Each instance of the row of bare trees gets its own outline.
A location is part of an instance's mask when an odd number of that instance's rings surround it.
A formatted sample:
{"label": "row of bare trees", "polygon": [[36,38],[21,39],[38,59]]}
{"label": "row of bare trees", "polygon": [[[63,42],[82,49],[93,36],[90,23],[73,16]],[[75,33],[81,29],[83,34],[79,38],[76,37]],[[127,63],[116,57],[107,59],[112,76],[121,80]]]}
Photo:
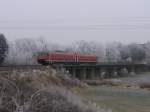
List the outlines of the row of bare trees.
{"label": "row of bare trees", "polygon": [[105,45],[103,45],[97,42],[93,42],[79,41],[66,48],[66,51],[74,51],[79,52],[85,54],[94,54],[98,57],[98,61],[101,62],[134,62],[138,63],[149,62],[150,58],[150,44],[149,42],[144,44],[138,44],[134,43],[127,45],[121,44],[123,43],[115,42],[109,43]]}
{"label": "row of bare trees", "polygon": [[57,51],[74,52],[78,52],[84,54],[94,54],[98,57],[98,61],[101,62],[141,62],[150,62],[150,44],[149,42],[144,44],[138,44],[134,43],[127,45],[121,44],[123,43],[115,42],[109,43],[105,45],[102,44],[94,41],[80,41],[73,43],[70,45],[64,46],[56,44],[54,44],[41,37],[37,39],[26,38],[22,39],[18,39],[14,41],[9,42],[9,50],[6,61],[7,64],[37,64],[36,60],[36,56],[37,56],[39,52]]}
{"label": "row of bare trees", "polygon": [[59,49],[57,44],[53,44],[48,42],[43,38],[41,37],[37,39],[26,38],[18,39],[14,41],[8,41],[9,47],[9,49],[5,63],[8,64],[20,64],[18,65],[22,64],[20,65],[29,64],[27,65],[37,64],[36,59],[36,55],[37,57],[38,53],[43,52],[47,52],[52,50],[56,50]]}

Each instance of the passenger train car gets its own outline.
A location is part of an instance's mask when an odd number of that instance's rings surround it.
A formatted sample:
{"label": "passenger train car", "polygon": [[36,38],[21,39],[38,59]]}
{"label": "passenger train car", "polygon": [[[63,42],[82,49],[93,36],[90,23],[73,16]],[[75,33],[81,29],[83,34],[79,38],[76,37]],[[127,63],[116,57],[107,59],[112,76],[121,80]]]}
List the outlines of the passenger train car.
{"label": "passenger train car", "polygon": [[47,52],[49,53],[44,53],[38,56],[37,59],[38,63],[45,65],[50,64],[62,63],[63,64],[68,64],[72,63],[72,64],[87,63],[96,63],[97,61],[97,57],[94,55],[84,55],[79,53],[73,52],[74,53],[62,52]]}

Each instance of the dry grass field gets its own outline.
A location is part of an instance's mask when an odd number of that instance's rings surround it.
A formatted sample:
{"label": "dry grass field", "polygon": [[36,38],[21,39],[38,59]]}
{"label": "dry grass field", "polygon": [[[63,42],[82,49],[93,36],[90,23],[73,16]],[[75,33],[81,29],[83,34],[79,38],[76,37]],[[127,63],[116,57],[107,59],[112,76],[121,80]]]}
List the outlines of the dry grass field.
{"label": "dry grass field", "polygon": [[[109,108],[113,111],[111,112],[150,112],[150,94],[149,87],[150,77],[150,73],[145,73],[147,74],[142,74],[134,76],[135,77],[130,77],[114,79],[110,79],[111,81],[118,80],[121,84],[122,86],[103,85],[95,86],[90,86],[87,88],[83,90],[80,90],[79,93],[83,98],[84,100],[88,100],[87,99],[93,102],[96,102],[98,105],[99,106],[103,108]],[[129,86],[124,86],[124,85],[128,85]],[[140,87],[142,86],[143,88]]]}
{"label": "dry grass field", "polygon": [[15,70],[11,72],[0,72],[1,77],[0,78],[0,112],[107,112],[102,109],[97,108],[96,106],[91,103],[88,103],[84,102],[76,95],[71,91],[71,88],[76,87],[80,88],[84,88],[85,84],[80,81],[76,79],[70,77],[64,73],[60,71],[57,71],[51,68],[47,68],[43,71],[39,70],[19,71]]}
{"label": "dry grass field", "polygon": [[150,77],[149,73],[128,77],[113,79],[109,79],[103,80],[103,83],[97,83],[103,85],[99,85],[89,86],[86,84],[75,78],[70,77],[65,71],[57,71],[51,68],[46,68],[43,70],[39,70],[19,71],[15,70],[10,72],[0,72],[1,77],[0,78],[0,112],[58,112],[149,112],[150,108],[150,100],[149,81]]}

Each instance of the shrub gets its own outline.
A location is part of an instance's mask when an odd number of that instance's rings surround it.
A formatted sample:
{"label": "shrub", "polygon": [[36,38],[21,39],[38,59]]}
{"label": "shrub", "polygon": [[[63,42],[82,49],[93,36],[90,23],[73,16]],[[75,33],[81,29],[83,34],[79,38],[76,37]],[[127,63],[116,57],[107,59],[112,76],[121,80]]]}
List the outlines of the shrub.
{"label": "shrub", "polygon": [[139,85],[141,89],[142,87],[143,89],[146,88],[150,89],[150,82],[144,82]]}
{"label": "shrub", "polygon": [[[92,103],[86,104],[81,101],[80,98],[75,95],[70,91],[65,87],[67,87],[66,85],[71,83],[70,81],[74,79],[72,79],[66,76],[64,77],[59,74],[54,70],[50,68],[43,71],[30,71],[22,72],[14,71],[11,73],[3,74],[0,78],[0,112],[99,112],[98,108],[94,105]],[[68,81],[66,84],[65,81]],[[59,77],[57,76],[60,75]]]}

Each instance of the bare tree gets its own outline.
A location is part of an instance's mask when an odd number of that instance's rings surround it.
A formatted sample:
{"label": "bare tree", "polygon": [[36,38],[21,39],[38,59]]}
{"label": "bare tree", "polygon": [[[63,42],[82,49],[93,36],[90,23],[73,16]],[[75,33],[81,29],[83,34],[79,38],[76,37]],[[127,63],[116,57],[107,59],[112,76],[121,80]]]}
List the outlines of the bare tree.
{"label": "bare tree", "polygon": [[121,57],[120,58],[120,53],[118,49],[118,43],[114,42],[112,43],[110,43],[106,45],[106,58],[108,62],[116,62],[120,61]]}
{"label": "bare tree", "polygon": [[38,53],[45,52],[60,50],[63,50],[64,48],[65,47],[56,44],[48,43],[44,38],[40,38],[36,40],[37,39],[25,38],[21,38],[23,39],[18,39],[14,41],[10,42],[9,41],[9,46],[12,46],[9,49],[9,50],[6,61],[7,64],[22,64],[26,65],[27,63],[27,65],[32,64],[37,64],[37,60],[36,62],[37,56],[40,54]]}
{"label": "bare tree", "polygon": [[45,39],[44,37],[39,37],[41,38],[38,38],[36,42],[38,46],[38,50],[41,52],[47,52],[48,50],[48,43]]}
{"label": "bare tree", "polygon": [[130,51],[130,55],[132,59],[133,62],[139,62],[143,61],[146,57],[146,53],[144,48],[143,45],[137,44],[131,44],[129,45],[128,46]]}
{"label": "bare tree", "polygon": [[[99,62],[106,62],[104,61],[113,62],[127,62],[131,61],[136,62],[142,61],[149,58],[150,56],[150,46],[148,43],[143,45],[136,44],[124,45],[120,43],[117,42],[109,43],[105,46],[97,42],[92,41],[86,42],[88,41],[79,41],[72,44],[68,46],[62,46],[57,44],[51,43],[47,41],[43,38],[42,37],[37,39],[33,39],[27,38],[21,39],[17,39],[17,40],[13,42],[9,42],[9,51],[7,56],[6,63],[13,64],[37,64],[36,59],[39,53],[42,52],[59,51],[74,52],[78,52],[82,54],[93,54],[97,56]],[[148,51],[149,48],[149,52],[144,52],[147,51]]]}
{"label": "bare tree", "polygon": [[8,42],[9,46],[10,46],[9,49],[7,56],[5,60],[5,63],[8,64],[16,64],[17,60],[17,58],[16,58],[18,53],[17,52],[15,45],[15,43],[13,42]]}
{"label": "bare tree", "polygon": [[37,53],[38,49],[36,44],[34,40],[29,38],[24,38],[26,39],[18,39],[14,42],[11,42],[9,43],[11,47],[9,49],[9,54],[8,52],[6,63],[13,64],[31,64],[35,63],[36,59],[35,61],[34,58],[35,60],[34,55]]}
{"label": "bare tree", "polygon": [[67,46],[66,51],[71,52],[78,52],[82,54],[93,54],[97,56],[98,57],[98,61],[104,61],[105,55],[105,51],[103,46],[99,43],[92,41],[89,42],[85,41],[81,40],[83,41],[80,41],[76,42],[69,46]]}
{"label": "bare tree", "polygon": [[146,42],[148,43],[143,44],[143,48],[144,48],[146,54],[145,61],[146,63],[150,63],[150,42]]}
{"label": "bare tree", "polygon": [[119,43],[118,42],[117,49],[120,53],[120,59],[121,57],[120,61],[123,62],[127,62],[131,61],[130,58],[131,58],[130,55],[130,50],[128,46],[126,45],[121,44],[123,43]]}
{"label": "bare tree", "polygon": [[2,34],[0,34],[0,64],[2,64],[3,63],[6,56],[8,52],[8,44],[6,39],[4,35]]}

